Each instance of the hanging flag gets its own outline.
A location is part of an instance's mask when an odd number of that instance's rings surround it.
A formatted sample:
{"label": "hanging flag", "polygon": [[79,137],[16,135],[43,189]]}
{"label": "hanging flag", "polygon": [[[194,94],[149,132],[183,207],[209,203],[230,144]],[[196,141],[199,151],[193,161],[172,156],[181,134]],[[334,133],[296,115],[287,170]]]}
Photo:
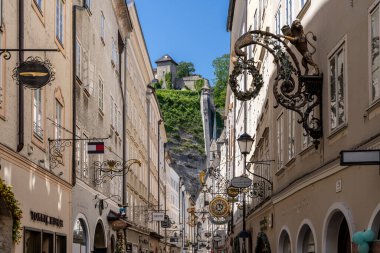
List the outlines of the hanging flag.
{"label": "hanging flag", "polygon": [[103,154],[104,152],[104,147],[105,149],[104,142],[88,142],[88,154]]}

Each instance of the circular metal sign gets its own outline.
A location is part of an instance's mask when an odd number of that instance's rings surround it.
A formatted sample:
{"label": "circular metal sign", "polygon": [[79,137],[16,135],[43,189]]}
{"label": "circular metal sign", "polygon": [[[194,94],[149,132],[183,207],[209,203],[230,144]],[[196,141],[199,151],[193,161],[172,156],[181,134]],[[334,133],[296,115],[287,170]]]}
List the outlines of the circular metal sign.
{"label": "circular metal sign", "polygon": [[224,198],[220,196],[217,196],[210,202],[209,209],[210,214],[215,217],[223,217],[228,215],[229,211],[229,202]]}
{"label": "circular metal sign", "polygon": [[249,178],[245,176],[239,176],[241,177],[236,177],[232,178],[231,182],[231,186],[237,188],[246,188],[250,186],[251,186],[252,182],[253,181]]}
{"label": "circular metal sign", "polygon": [[20,63],[13,71],[13,75],[12,77],[16,80],[19,85],[23,85],[31,89],[38,89],[44,86],[49,83],[55,79],[55,73],[53,68],[49,60],[44,61],[38,57],[28,57],[25,61]]}

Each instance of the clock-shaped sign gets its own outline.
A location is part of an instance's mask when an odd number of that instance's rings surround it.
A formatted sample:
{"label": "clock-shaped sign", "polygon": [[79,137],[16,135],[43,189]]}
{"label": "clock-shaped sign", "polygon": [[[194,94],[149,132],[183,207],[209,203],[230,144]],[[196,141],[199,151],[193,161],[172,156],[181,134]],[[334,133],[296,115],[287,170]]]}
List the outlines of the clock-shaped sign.
{"label": "clock-shaped sign", "polygon": [[224,198],[220,196],[217,196],[210,202],[209,209],[211,215],[215,217],[224,217],[228,215],[229,213],[229,202]]}

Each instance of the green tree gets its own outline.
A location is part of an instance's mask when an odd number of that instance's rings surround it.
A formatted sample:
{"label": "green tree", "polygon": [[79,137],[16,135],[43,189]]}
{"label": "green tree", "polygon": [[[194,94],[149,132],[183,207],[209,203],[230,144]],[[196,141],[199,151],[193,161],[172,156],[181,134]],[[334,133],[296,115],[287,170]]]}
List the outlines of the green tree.
{"label": "green tree", "polygon": [[226,96],[226,91],[228,79],[230,56],[229,54],[225,54],[213,60],[212,65],[214,69],[214,75],[215,79],[213,79],[214,85],[213,89],[215,106],[221,111],[225,110],[224,109]]}
{"label": "green tree", "polygon": [[172,73],[170,72],[166,73],[165,75],[166,89],[170,89],[174,88],[172,86]]}
{"label": "green tree", "polygon": [[180,61],[177,67],[177,78],[180,78],[193,75],[195,71],[195,69],[193,63],[189,62],[186,62]]}

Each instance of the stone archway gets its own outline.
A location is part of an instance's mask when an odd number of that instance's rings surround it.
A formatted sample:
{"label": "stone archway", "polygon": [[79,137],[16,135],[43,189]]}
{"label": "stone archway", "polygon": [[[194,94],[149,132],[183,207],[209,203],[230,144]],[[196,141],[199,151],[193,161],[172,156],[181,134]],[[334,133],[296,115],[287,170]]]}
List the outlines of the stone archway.
{"label": "stone archway", "polygon": [[0,252],[11,252],[13,242],[12,238],[13,218],[12,217],[11,212],[6,205],[2,197],[0,195]]}
{"label": "stone archway", "polygon": [[257,238],[255,250],[255,253],[271,253],[271,251],[269,241],[266,234],[263,232],[259,232]]}
{"label": "stone archway", "polygon": [[337,210],[331,217],[328,224],[326,236],[325,241],[326,239],[326,252],[337,253],[351,253],[351,243],[350,232],[348,224],[346,219],[343,213]]}
{"label": "stone archway", "polygon": [[95,229],[94,242],[94,253],[103,253],[107,252],[106,240],[105,236],[105,232],[104,227],[101,221],[98,221],[98,222]]}

